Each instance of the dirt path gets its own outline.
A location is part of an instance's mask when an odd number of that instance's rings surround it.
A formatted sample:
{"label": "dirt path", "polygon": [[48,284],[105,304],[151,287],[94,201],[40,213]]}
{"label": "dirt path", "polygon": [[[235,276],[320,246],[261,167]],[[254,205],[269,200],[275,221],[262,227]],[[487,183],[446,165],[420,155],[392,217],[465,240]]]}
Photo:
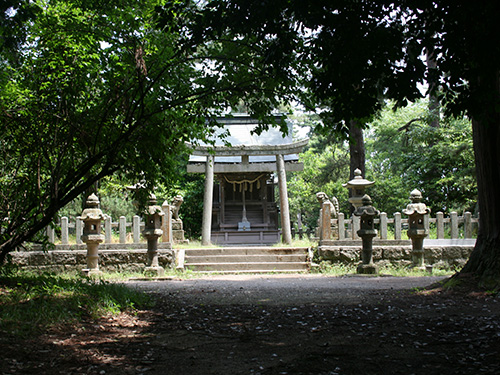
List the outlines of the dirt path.
{"label": "dirt path", "polygon": [[[129,286],[154,294],[159,301],[154,309],[133,315],[123,314],[82,325],[72,330],[55,331],[31,341],[14,343],[1,351],[5,360],[0,363],[0,373],[11,374],[198,374],[426,374],[500,374],[500,297],[484,294],[429,292],[414,290],[436,282],[439,278],[352,277],[336,278],[313,275],[273,275],[217,277],[180,281],[144,282],[128,282]],[[2,343],[8,342],[8,338],[2,338]]]}
{"label": "dirt path", "polygon": [[294,275],[284,274],[274,275],[218,275],[188,280],[156,281],[128,281],[128,285],[137,289],[163,297],[179,299],[188,304],[212,304],[231,305],[235,304],[252,305],[297,305],[306,304],[329,305],[362,303],[377,297],[377,291],[401,291],[425,287],[444,279],[443,277],[368,277],[359,276],[339,277],[330,277],[321,275],[301,274]]}

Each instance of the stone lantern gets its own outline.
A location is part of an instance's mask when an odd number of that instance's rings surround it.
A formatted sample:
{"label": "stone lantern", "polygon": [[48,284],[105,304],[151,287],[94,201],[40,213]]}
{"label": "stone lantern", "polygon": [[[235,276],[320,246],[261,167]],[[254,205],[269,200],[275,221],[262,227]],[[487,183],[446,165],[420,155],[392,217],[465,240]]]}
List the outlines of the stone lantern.
{"label": "stone lantern", "polygon": [[407,232],[408,236],[412,241],[412,260],[413,268],[425,270],[424,261],[424,255],[423,242],[424,238],[428,236],[428,229],[425,228],[424,220],[424,216],[430,214],[430,209],[425,204],[421,202],[423,198],[421,192],[416,189],[411,192],[410,197],[411,203],[407,205],[406,209],[403,209],[403,213],[409,217],[409,228]]}
{"label": "stone lantern", "polygon": [[362,200],[365,194],[366,188],[372,186],[374,183],[374,181],[370,181],[363,178],[362,174],[360,169],[356,169],[354,172],[354,178],[342,186],[352,190],[351,198],[347,199],[353,206],[355,210],[362,205]]}
{"label": "stone lantern", "polygon": [[84,209],[80,218],[84,222],[83,232],[81,239],[87,246],[87,268],[82,270],[84,274],[89,276],[98,275],[102,272],[99,270],[98,259],[98,244],[104,241],[104,235],[101,234],[101,221],[106,218],[99,206],[100,203],[98,198],[95,194],[91,194],[87,199],[86,204],[86,208]]}
{"label": "stone lantern", "polygon": [[377,231],[374,227],[374,218],[379,215],[379,211],[373,207],[371,198],[366,194],[362,197],[361,206],[357,207],[353,214],[360,217],[360,229],[356,232],[362,239],[362,245],[361,262],[357,268],[357,273],[364,274],[378,274],[378,267],[373,262],[373,238],[377,235]]}
{"label": "stone lantern", "polygon": [[164,276],[164,269],[158,264],[158,239],[162,234],[163,232],[161,228],[162,222],[162,217],[164,213],[161,206],[157,205],[157,200],[155,194],[150,195],[149,205],[145,212],[145,228],[142,235],[147,239],[148,248],[147,253],[147,265],[145,270],[147,274],[150,274],[154,276]]}

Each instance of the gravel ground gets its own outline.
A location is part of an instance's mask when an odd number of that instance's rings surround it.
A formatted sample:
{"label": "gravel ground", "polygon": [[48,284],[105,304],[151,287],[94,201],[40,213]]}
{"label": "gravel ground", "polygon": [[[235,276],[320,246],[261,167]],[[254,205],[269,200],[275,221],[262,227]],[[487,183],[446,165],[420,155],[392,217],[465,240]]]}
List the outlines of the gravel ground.
{"label": "gravel ground", "polygon": [[153,281],[130,281],[126,284],[145,292],[166,296],[175,296],[182,299],[184,303],[201,304],[199,303],[229,305],[236,304],[285,305],[308,304],[335,304],[340,303],[351,304],[362,303],[373,297],[373,291],[400,291],[426,287],[444,279],[446,277],[377,277],[363,276],[331,277],[320,275],[301,274],[295,275],[277,274],[275,275],[219,275],[187,280]]}

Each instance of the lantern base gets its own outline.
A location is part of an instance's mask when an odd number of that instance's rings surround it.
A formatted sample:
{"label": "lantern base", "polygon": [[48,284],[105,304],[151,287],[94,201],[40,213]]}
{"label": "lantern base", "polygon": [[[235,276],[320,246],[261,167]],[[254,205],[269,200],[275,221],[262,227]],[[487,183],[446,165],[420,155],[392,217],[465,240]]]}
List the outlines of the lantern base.
{"label": "lantern base", "polygon": [[90,269],[86,268],[88,269],[82,269],[82,271],[81,272],[83,276],[92,277],[98,277],[102,275],[104,273],[98,269]]}
{"label": "lantern base", "polygon": [[154,266],[150,267],[145,267],[144,271],[144,275],[148,277],[162,277],[165,275],[165,271],[163,267],[159,266]]}
{"label": "lantern base", "polygon": [[357,268],[357,273],[360,274],[378,274],[378,268],[376,265],[372,264],[359,264]]}

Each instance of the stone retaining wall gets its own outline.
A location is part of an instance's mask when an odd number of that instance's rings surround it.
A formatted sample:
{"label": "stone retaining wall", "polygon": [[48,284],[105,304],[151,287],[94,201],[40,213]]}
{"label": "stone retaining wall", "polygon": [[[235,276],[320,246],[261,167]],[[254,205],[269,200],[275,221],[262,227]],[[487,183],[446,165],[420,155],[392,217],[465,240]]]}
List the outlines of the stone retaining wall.
{"label": "stone retaining wall", "polygon": [[[77,249],[73,250],[32,251],[19,251],[11,253],[13,263],[25,269],[31,269],[53,271],[57,272],[70,271],[80,271],[87,267],[86,262],[86,255],[87,251],[82,249]],[[136,248],[134,249],[99,249],[99,269],[104,272],[141,272],[144,270],[147,257],[147,250]],[[159,265],[166,269],[174,267],[175,259],[175,251],[171,249],[158,249],[158,255]]]}
{"label": "stone retaining wall", "polygon": [[[465,264],[475,246],[469,245],[453,245],[451,246],[426,246],[424,249],[424,260],[426,265],[431,265],[438,268],[461,267]],[[373,245],[373,259],[375,263],[380,266],[386,265],[405,266],[411,265],[411,253],[412,249],[411,245],[385,246],[381,246]],[[318,254],[321,260],[329,261],[333,263],[342,263],[351,264],[360,262],[361,248],[361,246],[319,246],[318,250]]]}

